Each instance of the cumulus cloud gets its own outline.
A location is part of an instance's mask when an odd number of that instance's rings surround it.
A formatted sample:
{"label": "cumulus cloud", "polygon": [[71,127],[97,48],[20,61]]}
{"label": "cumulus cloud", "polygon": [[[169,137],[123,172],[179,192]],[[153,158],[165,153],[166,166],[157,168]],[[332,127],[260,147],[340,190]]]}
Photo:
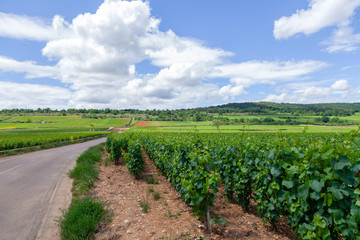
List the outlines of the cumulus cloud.
{"label": "cumulus cloud", "polygon": [[67,89],[59,87],[39,85],[37,84],[28,84],[8,82],[0,81],[0,95],[1,109],[10,108],[45,108],[50,107],[62,109],[68,107],[68,100],[71,96],[71,92]]}
{"label": "cumulus cloud", "polygon": [[[210,47],[198,40],[178,36],[171,30],[164,32],[159,30],[160,20],[152,16],[149,2],[137,1],[105,0],[100,6],[95,13],[88,13],[80,14],[69,23],[59,16],[55,16],[51,23],[35,18],[10,14],[0,14],[0,20],[4,19],[10,26],[19,27],[15,31],[0,23],[0,36],[45,41],[46,45],[42,50],[42,54],[54,62],[54,66],[40,66],[31,61],[21,62],[0,56],[0,70],[26,73],[27,78],[50,77],[61,81],[71,88],[71,94],[66,94],[68,106],[74,107],[99,108],[167,108],[194,107],[200,104],[227,101],[246,93],[246,88],[255,84],[274,84],[278,82],[291,81],[301,78],[326,66],[326,63],[312,60],[296,61],[250,61],[239,63],[232,63],[227,59],[234,54],[224,50]],[[145,60],[160,69],[157,73],[140,75],[135,66]],[[228,83],[224,85],[220,79],[229,79]]]}
{"label": "cumulus cloud", "polygon": [[292,86],[296,86],[295,89],[283,89],[279,95],[274,94],[270,94],[262,101],[279,102],[302,103],[332,102],[341,101],[346,98],[356,96],[358,89],[352,89],[347,80],[343,79],[334,82],[332,85],[323,87],[317,86],[310,86],[306,84],[302,86],[301,84],[295,84]]}
{"label": "cumulus cloud", "polygon": [[288,17],[284,16],[274,22],[274,27],[273,34],[276,39],[286,39],[300,33],[307,35],[312,34],[326,27],[336,26],[337,28],[330,39],[323,43],[329,46],[325,49],[329,52],[344,51],[352,51],[358,48],[356,45],[360,43],[360,39],[359,34],[354,34],[353,29],[349,26],[356,9],[360,6],[360,0],[310,0],[308,9],[297,10],[294,14]]}
{"label": "cumulus cloud", "polygon": [[349,85],[347,80],[343,79],[336,81],[335,83],[331,85],[331,89],[335,90],[336,91],[345,91],[350,89],[350,85]]}
{"label": "cumulus cloud", "polygon": [[0,36],[21,39],[27,39],[41,41],[48,41],[48,40],[60,38],[68,34],[69,32],[67,28],[69,24],[64,20],[61,16],[57,15],[54,17],[51,25],[42,20],[42,19],[20,15],[3,13],[0,12]]}
{"label": "cumulus cloud", "polygon": [[273,62],[265,61],[251,61],[235,64],[230,64],[218,66],[216,68],[217,71],[212,74],[218,77],[227,77],[231,79],[235,83],[241,85],[248,86],[261,83],[273,84],[277,82],[285,80],[288,81],[305,75],[318,70],[328,65],[320,61],[306,60],[304,61],[277,61]]}
{"label": "cumulus cloud", "polygon": [[45,66],[37,65],[36,63],[32,61],[28,61],[20,62],[13,59],[1,56],[0,57],[0,71],[9,72],[9,71],[19,73],[26,73],[25,78],[41,78],[46,77],[55,79],[59,77],[59,73],[57,68],[52,66]]}

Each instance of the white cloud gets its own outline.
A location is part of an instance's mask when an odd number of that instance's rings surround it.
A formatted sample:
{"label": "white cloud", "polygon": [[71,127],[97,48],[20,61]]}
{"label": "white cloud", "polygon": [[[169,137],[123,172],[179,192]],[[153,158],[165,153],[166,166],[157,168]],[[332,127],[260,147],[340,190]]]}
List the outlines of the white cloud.
{"label": "white cloud", "polygon": [[55,78],[55,79],[59,77],[59,74],[58,69],[52,66],[45,66],[37,65],[35,62],[29,61],[20,62],[13,59],[1,56],[0,57],[0,71],[8,72],[25,73],[26,73],[25,78],[41,78],[46,77],[51,78]]}
{"label": "white cloud", "polygon": [[[33,62],[20,62],[0,56],[0,70],[26,73],[28,78],[47,77],[58,79],[69,86],[72,92],[68,100],[68,106],[82,108],[136,108],[167,108],[194,107],[200,104],[211,103],[228,100],[246,93],[246,88],[255,84],[275,84],[279,82],[295,81],[328,65],[323,62],[310,60],[300,61],[251,61],[239,63],[232,63],[227,59],[232,53],[219,49],[207,47],[205,43],[189,38],[180,37],[170,30],[163,32],[158,29],[160,21],[151,15],[149,3],[140,1],[105,0],[95,13],[80,14],[69,23],[59,16],[55,16],[52,24],[34,18],[9,14],[0,15],[9,23],[19,27],[14,31],[0,24],[0,36],[48,41],[42,50],[42,54],[54,62],[54,66],[40,66]],[[136,65],[145,59],[160,69],[157,73],[141,75],[136,72]],[[222,78],[229,79],[229,83],[224,86]],[[31,30],[25,29],[24,25]]]}
{"label": "white cloud", "polygon": [[71,97],[71,92],[67,89],[59,87],[50,86],[34,84],[28,84],[8,82],[0,81],[0,95],[1,109],[10,108],[33,108],[31,109],[40,108],[45,108],[49,107],[54,108],[66,108],[68,105],[68,101]]}
{"label": "white cloud", "polygon": [[337,102],[342,101],[347,98],[355,99],[357,94],[358,89],[352,89],[347,80],[342,79],[334,82],[332,85],[328,86],[318,87],[320,86],[309,86],[308,84],[304,84],[302,88],[300,86],[302,85],[298,84],[288,85],[288,86],[295,86],[295,89],[287,88],[289,89],[281,89],[282,93],[278,95],[274,94],[270,94],[262,100],[264,101],[277,102],[304,103],[308,103],[331,102]]}
{"label": "white cloud", "polygon": [[350,89],[351,88],[350,85],[349,85],[347,80],[343,79],[336,81],[335,83],[331,85],[331,89],[335,90],[336,91],[345,91]]}
{"label": "white cloud", "polygon": [[351,16],[353,16],[355,10],[360,4],[360,0],[311,0],[309,3],[309,9],[305,10],[299,10],[291,16],[287,17],[284,16],[274,22],[274,35],[276,39],[288,38],[294,35],[299,33],[310,34],[314,33],[325,27],[337,25],[347,25]]}
{"label": "white cloud", "polygon": [[356,9],[360,6],[360,0],[310,0],[308,9],[297,10],[294,14],[289,17],[284,16],[274,22],[274,27],[273,34],[276,39],[286,39],[297,34],[302,33],[308,35],[317,32],[326,27],[336,26],[337,28],[330,39],[324,42],[324,44],[329,45],[325,50],[329,52],[344,51],[354,51],[360,42],[360,34],[353,34],[353,29],[349,26]]}
{"label": "white cloud", "polygon": [[332,37],[328,40],[323,42],[322,44],[327,45],[326,51],[332,53],[340,51],[350,52],[355,50],[358,49],[358,45],[360,44],[360,34],[354,34],[352,28],[348,26],[344,26],[339,28],[335,30]]}
{"label": "white cloud", "polygon": [[318,70],[328,65],[324,62],[318,61],[308,60],[306,61],[277,61],[273,62],[265,61],[253,61],[245,62],[237,64],[231,64],[223,65],[216,67],[216,72],[212,74],[217,77],[228,77],[232,79],[232,81],[240,85],[248,86],[256,84],[261,83],[273,84],[279,81],[288,81],[305,75]]}
{"label": "white cloud", "polygon": [[220,49],[212,49],[205,47],[202,43],[198,41],[193,39],[183,38],[176,35],[170,30],[165,33],[160,33],[148,36],[144,39],[142,39],[142,46],[147,48],[146,52],[148,57],[152,59],[152,63],[157,66],[163,67],[170,66],[175,63],[200,63],[198,62],[214,64],[222,62],[222,58],[230,56],[233,54]]}
{"label": "white cloud", "polygon": [[27,39],[41,41],[45,41],[59,38],[69,33],[67,28],[69,24],[64,20],[61,16],[57,15],[53,18],[51,25],[47,23],[42,19],[19,15],[3,13],[0,12],[0,36],[21,39]]}

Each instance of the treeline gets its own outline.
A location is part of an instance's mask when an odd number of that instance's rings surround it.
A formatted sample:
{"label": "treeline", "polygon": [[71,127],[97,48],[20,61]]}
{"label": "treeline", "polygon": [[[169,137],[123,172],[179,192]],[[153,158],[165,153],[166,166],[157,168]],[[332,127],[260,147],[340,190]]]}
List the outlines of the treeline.
{"label": "treeline", "polygon": [[[223,105],[190,109],[160,110],[155,109],[151,110],[125,109],[120,110],[107,108],[105,109],[76,109],[72,108],[60,110],[53,110],[49,108],[27,109],[6,109],[0,110],[0,114],[5,115],[58,115],[62,116],[71,115],[79,115],[85,118],[125,117],[140,120],[171,121],[212,121],[216,117],[224,115],[232,115],[241,114],[259,116],[259,120],[249,120],[252,121],[261,121],[265,123],[270,122],[274,123],[278,122],[283,124],[285,122],[292,124],[303,123],[290,116],[318,116],[318,122],[322,122],[326,123],[332,121],[342,122],[337,117],[350,116],[360,111],[360,103],[334,103],[312,104],[298,104],[282,103],[260,102],[245,102],[243,103],[231,103]],[[263,115],[280,115],[285,114],[290,115],[289,119],[285,119],[281,121],[268,118],[262,118]],[[230,120],[234,122],[240,122],[243,120]],[[321,117],[329,117],[329,121]]]}

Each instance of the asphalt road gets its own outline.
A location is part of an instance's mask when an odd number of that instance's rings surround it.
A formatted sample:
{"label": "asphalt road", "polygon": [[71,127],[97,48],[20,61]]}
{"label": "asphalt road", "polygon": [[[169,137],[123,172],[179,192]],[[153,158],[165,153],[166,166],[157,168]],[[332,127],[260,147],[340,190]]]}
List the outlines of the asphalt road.
{"label": "asphalt road", "polygon": [[106,138],[101,139],[50,149],[8,157],[0,158],[0,240],[16,240],[35,239],[37,233],[48,207],[49,201],[55,189],[56,184],[68,165],[90,147],[105,142]]}

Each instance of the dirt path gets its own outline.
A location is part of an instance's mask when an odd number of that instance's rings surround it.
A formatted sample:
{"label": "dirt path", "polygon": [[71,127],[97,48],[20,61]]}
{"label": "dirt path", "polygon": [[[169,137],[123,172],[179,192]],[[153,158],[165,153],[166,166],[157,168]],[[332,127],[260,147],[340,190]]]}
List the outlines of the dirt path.
{"label": "dirt path", "polygon": [[[113,213],[112,222],[106,225],[101,226],[95,236],[96,240],[125,239],[199,239],[203,236],[207,239],[252,239],[256,240],[275,239],[294,239],[284,223],[279,224],[280,228],[285,230],[281,233],[272,231],[270,225],[263,225],[262,220],[254,214],[244,212],[240,206],[230,203],[224,196],[224,194],[219,194],[212,209],[212,217],[216,214],[228,221],[225,228],[217,224],[213,225],[214,233],[211,235],[206,232],[204,225],[193,216],[191,208],[185,205],[178,193],[169,183],[164,176],[160,176],[154,165],[145,152],[143,152],[144,158],[146,165],[143,176],[138,180],[134,180],[134,177],[130,175],[124,163],[124,159],[121,159],[119,166],[110,165],[108,166],[101,166],[101,171],[93,191],[93,196],[106,202],[109,208]],[[147,202],[149,206],[149,211],[145,214],[140,206],[140,202]],[[158,184],[148,184],[144,181],[151,176],[158,180]],[[149,190],[160,193],[160,199],[154,200],[153,193]]]}

